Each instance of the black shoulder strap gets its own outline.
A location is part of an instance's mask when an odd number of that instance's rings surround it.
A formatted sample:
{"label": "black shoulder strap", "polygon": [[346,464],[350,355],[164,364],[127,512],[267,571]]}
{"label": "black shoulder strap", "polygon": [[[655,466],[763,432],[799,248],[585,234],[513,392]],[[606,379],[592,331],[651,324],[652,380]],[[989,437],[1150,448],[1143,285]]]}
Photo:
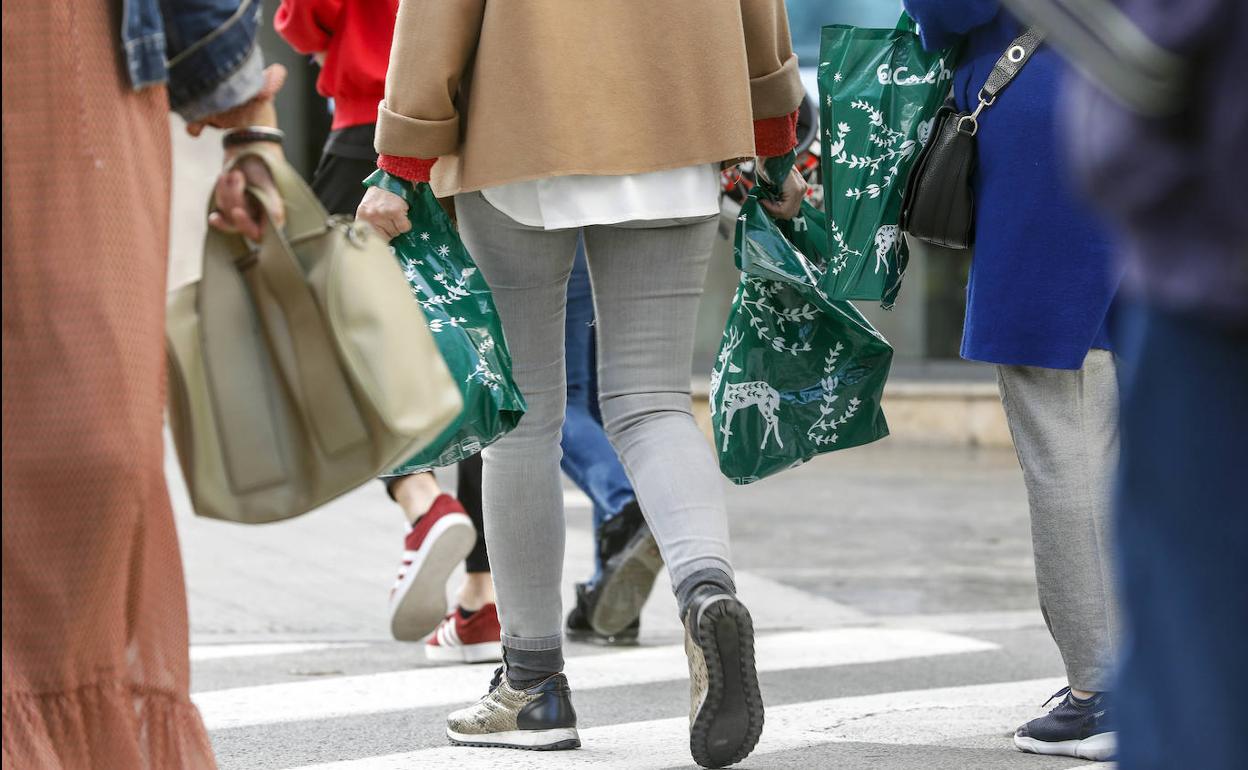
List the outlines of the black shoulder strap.
{"label": "black shoulder strap", "polygon": [[978,103],[971,113],[958,117],[958,130],[973,135],[978,132],[981,113],[987,108],[994,104],[998,96],[1011,82],[1041,44],[1044,38],[1043,34],[1034,28],[1028,27],[1013,41],[996,63],[985,84],[980,90],[977,97]]}
{"label": "black shoulder strap", "polygon": [[980,93],[980,100],[991,104],[1009,84],[1041,44],[1044,38],[1043,34],[1037,30],[1029,27],[1012,42],[1004,54],[999,58]]}

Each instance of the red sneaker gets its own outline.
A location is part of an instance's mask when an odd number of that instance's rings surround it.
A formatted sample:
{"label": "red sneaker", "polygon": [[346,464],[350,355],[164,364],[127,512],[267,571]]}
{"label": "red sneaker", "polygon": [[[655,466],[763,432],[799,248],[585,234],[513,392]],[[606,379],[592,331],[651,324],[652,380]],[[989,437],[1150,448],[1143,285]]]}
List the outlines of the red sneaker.
{"label": "red sneaker", "polygon": [[445,618],[425,645],[426,658],[434,661],[476,663],[502,660],[501,630],[495,603],[485,605],[465,620],[457,608]]}
{"label": "red sneaker", "polygon": [[446,612],[446,582],[457,565],[465,559],[475,545],[477,534],[472,522],[459,501],[449,495],[444,494],[436,498],[430,508],[412,527],[406,536],[402,565],[390,596],[391,629],[393,637],[402,641],[418,641],[433,631]]}

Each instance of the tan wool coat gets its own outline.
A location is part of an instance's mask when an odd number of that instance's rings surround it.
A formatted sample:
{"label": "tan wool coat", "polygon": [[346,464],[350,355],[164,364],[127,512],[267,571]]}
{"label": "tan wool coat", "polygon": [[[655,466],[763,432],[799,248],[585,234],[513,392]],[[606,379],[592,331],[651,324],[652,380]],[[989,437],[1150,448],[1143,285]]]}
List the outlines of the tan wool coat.
{"label": "tan wool coat", "polygon": [[440,196],[537,178],[578,174],[623,175],[734,159],[754,155],[753,120],[786,115],[797,109],[803,95],[783,0],[401,0],[376,135],[376,148],[381,154],[440,159],[433,169],[433,189]]}

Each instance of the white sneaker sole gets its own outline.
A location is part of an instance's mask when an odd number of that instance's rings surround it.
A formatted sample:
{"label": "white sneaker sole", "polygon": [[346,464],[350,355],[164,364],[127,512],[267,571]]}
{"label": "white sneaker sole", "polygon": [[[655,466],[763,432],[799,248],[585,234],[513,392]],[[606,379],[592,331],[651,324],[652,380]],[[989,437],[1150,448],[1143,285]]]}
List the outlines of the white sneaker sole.
{"label": "white sneaker sole", "polygon": [[432,661],[469,663],[496,662],[502,660],[502,649],[500,641],[453,646],[445,645],[425,645],[426,658]]}
{"label": "white sneaker sole", "polygon": [[544,730],[527,730],[505,731],[482,734],[470,734],[460,733],[448,728],[447,733],[448,737],[453,743],[466,746],[508,748],[531,750],[556,750],[580,748],[579,734],[575,728],[564,728]]}
{"label": "white sneaker sole", "polygon": [[477,534],[470,518],[466,514],[454,513],[443,517],[431,528],[422,547],[395,589],[390,601],[391,631],[395,639],[402,641],[419,641],[435,629],[447,613],[445,584],[452,572],[471,552],[476,542]]}
{"label": "white sneaker sole", "polygon": [[1015,736],[1014,743],[1019,750],[1029,753],[1054,756],[1064,756],[1093,761],[1108,761],[1113,759],[1116,754],[1116,733],[1108,732],[1092,736],[1087,739],[1047,742],[1031,738]]}

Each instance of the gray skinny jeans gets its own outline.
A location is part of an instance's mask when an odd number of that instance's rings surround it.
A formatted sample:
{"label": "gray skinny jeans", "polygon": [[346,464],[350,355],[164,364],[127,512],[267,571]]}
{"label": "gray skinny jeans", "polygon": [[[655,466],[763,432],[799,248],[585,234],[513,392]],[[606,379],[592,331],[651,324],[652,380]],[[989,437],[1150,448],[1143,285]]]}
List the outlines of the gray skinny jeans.
{"label": "gray skinny jeans", "polygon": [[[690,378],[694,325],[717,223],[711,218],[669,224],[648,222],[584,227],[583,231],[596,308],[600,399],[605,428],[625,467],[675,586],[699,569],[718,569],[731,576],[728,528],[722,482],[712,450],[691,414]],[[516,429],[484,451],[483,501],[486,539],[492,565],[505,647],[519,651],[558,650],[562,643],[561,583],[565,541],[560,440],[566,397],[564,351],[566,289],[577,246],[578,229],[548,231],[520,224],[491,206],[479,192],[455,197],[460,235],[491,288],[513,360],[513,375],[529,407]]]}

